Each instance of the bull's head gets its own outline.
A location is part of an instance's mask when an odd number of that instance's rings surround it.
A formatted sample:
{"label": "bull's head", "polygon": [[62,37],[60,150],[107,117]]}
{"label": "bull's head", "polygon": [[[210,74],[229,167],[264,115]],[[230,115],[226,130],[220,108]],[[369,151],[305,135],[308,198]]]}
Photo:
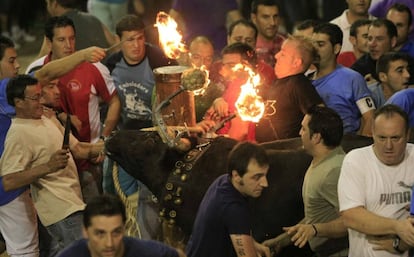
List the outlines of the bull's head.
{"label": "bull's head", "polygon": [[203,92],[209,82],[207,78],[209,77],[207,72],[197,68],[189,68],[183,72],[181,79],[181,85],[178,90],[169,96],[161,102],[158,105],[154,103],[153,108],[153,122],[158,132],[164,143],[165,143],[170,147],[175,147],[180,148],[179,144],[181,138],[184,133],[189,131],[180,131],[175,135],[169,131],[164,120],[161,112],[163,108],[167,107],[171,102],[174,97],[181,93],[185,91],[191,91],[195,94],[199,94]]}

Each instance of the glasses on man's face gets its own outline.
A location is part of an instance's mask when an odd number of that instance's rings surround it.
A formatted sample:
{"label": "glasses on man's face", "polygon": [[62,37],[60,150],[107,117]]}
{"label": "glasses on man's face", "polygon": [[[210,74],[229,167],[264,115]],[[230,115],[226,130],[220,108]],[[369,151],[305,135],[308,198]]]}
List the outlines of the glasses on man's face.
{"label": "glasses on man's face", "polygon": [[39,101],[41,99],[41,95],[39,94],[37,94],[33,96],[24,96],[24,99],[28,99],[34,101]]}
{"label": "glasses on man's face", "polygon": [[213,60],[213,56],[209,56],[203,57],[201,55],[197,54],[191,54],[190,52],[190,56],[193,60],[194,61],[210,62],[214,61]]}

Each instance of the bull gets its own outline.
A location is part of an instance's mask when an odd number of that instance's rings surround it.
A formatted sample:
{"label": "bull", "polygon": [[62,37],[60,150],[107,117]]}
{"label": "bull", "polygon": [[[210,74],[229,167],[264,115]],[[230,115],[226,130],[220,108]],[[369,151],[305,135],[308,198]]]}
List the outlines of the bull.
{"label": "bull", "polygon": [[[130,175],[146,184],[159,200],[160,208],[160,214],[165,224],[176,229],[172,234],[182,233],[181,242],[185,243],[189,238],[199,205],[209,185],[220,175],[226,172],[226,157],[237,141],[224,137],[218,137],[209,143],[201,144],[197,148],[185,153],[180,152],[166,145],[157,133],[153,132],[131,131],[120,131],[106,142],[107,155],[124,168]],[[270,168],[268,174],[269,187],[265,189],[260,197],[251,201],[253,236],[258,242],[271,238],[283,232],[282,227],[295,224],[303,218],[303,204],[301,194],[301,189],[304,176],[312,158],[303,151],[300,138],[293,139],[283,140],[263,144],[270,158]],[[372,138],[354,136],[346,136],[343,141],[343,147],[345,151],[371,144]],[[302,249],[292,246],[284,249],[278,256],[313,256],[309,248]]]}

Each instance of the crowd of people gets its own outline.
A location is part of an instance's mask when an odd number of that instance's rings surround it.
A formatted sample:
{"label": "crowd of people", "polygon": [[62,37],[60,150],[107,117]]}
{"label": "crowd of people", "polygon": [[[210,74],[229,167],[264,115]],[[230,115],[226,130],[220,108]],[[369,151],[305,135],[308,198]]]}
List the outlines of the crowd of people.
{"label": "crowd of people", "polygon": [[[339,16],[328,21],[314,19],[294,21],[292,32],[286,34],[286,5],[273,0],[235,1],[173,0],[166,11],[175,19],[188,47],[177,59],[168,58],[156,43],[144,7],[157,7],[144,1],[110,0],[92,0],[88,2],[89,13],[79,10],[77,0],[45,0],[49,17],[44,25],[44,40],[38,58],[27,67],[24,75],[20,74],[15,42],[7,32],[0,35],[0,230],[9,256],[136,256],[269,256],[292,244],[298,247],[309,245],[316,256],[407,256],[414,245],[414,221],[406,207],[410,204],[414,175],[411,170],[414,160],[411,130],[414,126],[414,57],[414,5],[412,1],[394,0],[346,0],[347,7]],[[153,203],[154,197],[149,189],[120,166],[115,179],[113,175],[114,162],[104,155],[104,142],[117,130],[136,130],[157,126],[153,118],[153,105],[157,102],[155,68],[177,65],[209,70],[209,84],[204,94],[195,97],[196,127],[201,134],[230,137],[239,142],[229,154],[227,170],[211,184],[200,205],[185,253],[155,241],[160,224]],[[269,185],[266,177],[269,169],[269,159],[260,143],[300,137],[305,151],[313,158],[305,175],[302,190],[304,209],[303,219],[296,224],[286,224],[283,233],[263,242],[256,242],[252,235],[247,198],[258,198]],[[235,104],[249,74],[240,65],[260,75],[261,81],[256,90],[265,107],[263,117],[256,123],[241,119]],[[138,239],[124,236],[127,216],[124,204],[117,196],[116,182],[125,196],[127,208],[132,207],[139,228]],[[340,144],[346,134],[373,137],[372,145],[345,153]],[[128,5],[133,6],[134,14],[128,14]]]}

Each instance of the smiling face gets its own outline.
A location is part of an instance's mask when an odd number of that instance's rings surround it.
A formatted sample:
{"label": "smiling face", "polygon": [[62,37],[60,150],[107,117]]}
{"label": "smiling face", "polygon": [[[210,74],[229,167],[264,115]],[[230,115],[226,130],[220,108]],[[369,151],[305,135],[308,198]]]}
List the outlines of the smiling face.
{"label": "smiling face", "polygon": [[16,116],[20,118],[27,119],[40,119],[43,113],[43,100],[42,96],[41,87],[38,83],[33,85],[27,85],[24,92],[24,97],[20,99],[15,98]]}
{"label": "smiling face", "polygon": [[240,176],[237,171],[233,170],[232,173],[232,180],[235,187],[242,195],[251,197],[256,198],[261,195],[264,188],[268,187],[268,182],[266,177],[268,172],[269,167],[268,165],[260,166],[255,159],[250,159],[246,172],[243,176]]}
{"label": "smiling face", "polygon": [[123,31],[120,40],[124,41],[121,45],[121,50],[126,61],[131,65],[137,64],[141,62],[145,56],[145,37],[144,30],[139,30],[137,31]]}
{"label": "smiling face", "polygon": [[84,235],[88,240],[88,247],[92,257],[119,257],[123,256],[124,250],[123,236],[124,232],[124,225],[121,215],[107,216],[101,215],[97,215],[92,217],[90,221],[90,226],[84,229]]}
{"label": "smiling face", "polygon": [[393,114],[392,116],[387,116],[383,114],[377,117],[374,121],[373,128],[372,132],[374,141],[373,149],[377,158],[384,164],[390,166],[397,165],[403,161],[407,142],[408,134],[406,130],[405,123],[403,118],[397,114]]}

